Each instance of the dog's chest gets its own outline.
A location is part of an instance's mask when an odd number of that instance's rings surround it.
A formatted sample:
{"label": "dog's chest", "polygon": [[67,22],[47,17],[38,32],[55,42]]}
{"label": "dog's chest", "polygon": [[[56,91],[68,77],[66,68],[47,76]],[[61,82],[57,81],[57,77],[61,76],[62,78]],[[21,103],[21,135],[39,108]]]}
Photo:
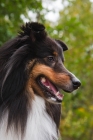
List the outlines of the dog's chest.
{"label": "dog's chest", "polygon": [[[56,125],[55,124],[51,117],[50,117],[46,111],[45,104],[44,100],[41,98],[36,96],[35,99],[32,104],[31,112],[29,114],[27,122],[26,131],[24,137],[23,136],[22,140],[58,140]],[[0,132],[0,136],[2,140],[21,140],[20,135],[15,134],[15,131],[14,133],[13,128],[7,132],[9,133],[7,134],[5,133],[6,125],[6,120],[5,118],[4,122],[1,127]]]}

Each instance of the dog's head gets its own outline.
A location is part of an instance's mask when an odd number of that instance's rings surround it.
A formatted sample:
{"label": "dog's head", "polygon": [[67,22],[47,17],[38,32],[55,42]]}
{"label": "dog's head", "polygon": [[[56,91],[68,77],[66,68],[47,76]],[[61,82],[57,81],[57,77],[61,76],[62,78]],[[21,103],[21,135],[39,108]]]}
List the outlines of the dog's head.
{"label": "dog's head", "polygon": [[1,48],[0,53],[1,62],[0,66],[2,67],[0,71],[1,75],[2,73],[1,80],[2,83],[1,88],[1,102],[4,101],[8,102],[13,101],[13,99],[17,98],[23,94],[29,94],[27,95],[33,99],[36,94],[37,95],[42,97],[47,101],[55,103],[59,103],[63,100],[63,96],[60,92],[60,88],[61,89],[67,92],[71,92],[76,89],[80,86],[80,81],[70,72],[65,68],[64,63],[64,57],[63,52],[67,50],[68,49],[66,45],[62,41],[53,39],[48,36],[45,30],[45,28],[42,24],[31,22],[33,23],[28,23],[24,26],[22,26],[21,30],[20,35],[13,40],[9,42],[3,47]]}

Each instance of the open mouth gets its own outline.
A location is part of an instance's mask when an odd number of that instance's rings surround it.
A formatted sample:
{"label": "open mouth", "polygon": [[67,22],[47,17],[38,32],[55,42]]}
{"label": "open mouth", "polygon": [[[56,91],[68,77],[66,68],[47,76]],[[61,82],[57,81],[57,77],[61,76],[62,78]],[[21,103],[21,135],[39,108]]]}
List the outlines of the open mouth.
{"label": "open mouth", "polygon": [[55,85],[48,79],[43,76],[44,77],[40,77],[39,81],[41,82],[39,82],[41,87],[46,94],[44,95],[49,99],[47,100],[51,100],[55,102],[62,102],[63,98],[64,95],[60,93],[60,92],[57,86]]}

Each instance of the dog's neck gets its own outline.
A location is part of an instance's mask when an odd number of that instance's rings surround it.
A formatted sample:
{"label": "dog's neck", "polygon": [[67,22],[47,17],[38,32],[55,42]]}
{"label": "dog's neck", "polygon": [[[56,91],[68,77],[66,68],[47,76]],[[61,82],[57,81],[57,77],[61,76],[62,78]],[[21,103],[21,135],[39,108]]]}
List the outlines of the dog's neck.
{"label": "dog's neck", "polygon": [[[31,110],[28,116],[26,130],[23,138],[22,139],[23,140],[58,140],[57,127],[56,123],[54,121],[50,116],[48,112],[47,114],[45,102],[41,97],[37,96],[35,96],[35,98],[32,102],[31,106]],[[6,140],[6,138],[7,136],[7,140],[21,140],[21,138],[20,135],[15,135],[15,131],[14,133],[12,126],[10,129],[8,132],[9,133],[4,132],[4,131],[6,128],[6,120],[5,118],[4,122],[1,127],[0,132],[0,136],[2,140]],[[5,133],[7,134],[5,134],[3,133]]]}
{"label": "dog's neck", "polygon": [[31,114],[29,114],[29,116],[27,124],[26,135],[25,140],[28,140],[30,138],[34,140],[57,140],[57,136],[56,125],[52,119],[48,114],[46,111],[46,108],[45,103],[43,99],[37,96],[36,96],[32,103],[32,107]]}

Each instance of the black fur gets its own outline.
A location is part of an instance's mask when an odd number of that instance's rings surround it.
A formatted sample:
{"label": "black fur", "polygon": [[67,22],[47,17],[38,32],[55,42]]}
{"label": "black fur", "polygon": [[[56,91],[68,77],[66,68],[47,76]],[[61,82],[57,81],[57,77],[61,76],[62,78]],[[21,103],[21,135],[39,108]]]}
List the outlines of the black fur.
{"label": "black fur", "polygon": [[60,119],[61,111],[61,105],[59,104],[54,104],[46,103],[46,109],[48,113],[52,118],[56,124],[57,128],[58,130],[59,128]]}
{"label": "black fur", "polygon": [[[53,40],[47,37],[47,32],[46,34],[45,27],[41,24],[31,22],[33,23],[28,23],[24,26],[21,27],[21,31],[17,37],[5,43],[0,49],[0,120],[3,118],[2,113],[6,111],[7,110],[9,111],[8,122],[7,128],[11,127],[12,124],[14,124],[16,130],[18,131],[19,125],[22,132],[23,134],[24,132],[27,120],[29,109],[29,98],[26,89],[26,84],[29,78],[29,76],[27,72],[26,66],[28,62],[36,58],[38,58],[39,59],[49,55],[53,52],[52,46],[56,44]],[[57,126],[58,127],[59,127],[60,113],[60,105],[55,106],[55,105],[48,104],[47,111],[53,118]],[[61,45],[64,51],[65,50],[67,49],[67,46],[63,43],[61,41]],[[58,41],[56,42],[60,44],[60,42]],[[57,111],[58,115],[55,115]]]}

